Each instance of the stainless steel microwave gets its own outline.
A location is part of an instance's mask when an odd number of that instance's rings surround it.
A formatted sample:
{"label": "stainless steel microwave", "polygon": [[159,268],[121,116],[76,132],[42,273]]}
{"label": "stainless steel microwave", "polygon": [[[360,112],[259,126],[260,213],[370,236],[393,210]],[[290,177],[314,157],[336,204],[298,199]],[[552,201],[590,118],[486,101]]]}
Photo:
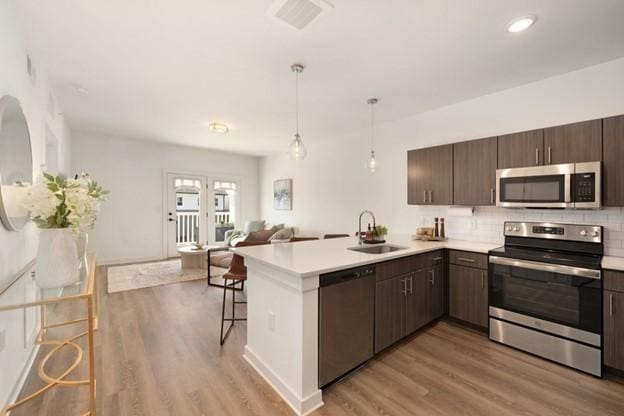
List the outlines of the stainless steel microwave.
{"label": "stainless steel microwave", "polygon": [[587,162],[506,169],[498,169],[496,175],[497,206],[512,208],[556,208],[597,209],[601,207],[601,162]]}

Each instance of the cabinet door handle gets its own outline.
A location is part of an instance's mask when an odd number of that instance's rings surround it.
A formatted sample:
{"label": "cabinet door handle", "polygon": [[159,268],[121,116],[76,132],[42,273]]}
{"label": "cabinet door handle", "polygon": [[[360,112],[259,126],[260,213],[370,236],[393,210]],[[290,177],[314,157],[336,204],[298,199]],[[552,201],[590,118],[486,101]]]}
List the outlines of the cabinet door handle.
{"label": "cabinet door handle", "polygon": [[460,261],[471,263],[475,263],[475,261],[476,260],[467,258],[459,257],[458,256],[457,260]]}
{"label": "cabinet door handle", "polygon": [[548,164],[551,164],[552,162],[552,150],[550,146],[548,148]]}
{"label": "cabinet door handle", "polygon": [[609,316],[612,317],[613,315],[613,296],[611,293],[609,296]]}
{"label": "cabinet door handle", "polygon": [[482,271],[481,274],[481,289],[484,289],[485,287],[485,272]]}
{"label": "cabinet door handle", "polygon": [[432,259],[434,262],[443,260],[443,257],[436,257]]}
{"label": "cabinet door handle", "polygon": [[405,297],[407,294],[407,278],[403,279],[401,281],[402,287],[401,292]]}
{"label": "cabinet door handle", "polygon": [[427,192],[425,189],[423,192],[423,203],[427,203]]}
{"label": "cabinet door handle", "polygon": [[431,276],[430,282],[433,286],[435,283],[435,269],[431,269],[433,270],[430,270]]}
{"label": "cabinet door handle", "polygon": [[491,204],[494,204],[495,200],[495,193],[494,188],[491,188],[490,192],[490,196]]}
{"label": "cabinet door handle", "polygon": [[430,203],[434,202],[432,200],[432,192],[433,191],[429,190],[429,203]]}
{"label": "cabinet door handle", "polygon": [[536,166],[539,165],[539,149],[537,146],[535,149],[535,164]]}
{"label": "cabinet door handle", "polygon": [[413,276],[410,276],[409,279],[410,284],[409,287],[409,293],[412,294],[413,292]]}

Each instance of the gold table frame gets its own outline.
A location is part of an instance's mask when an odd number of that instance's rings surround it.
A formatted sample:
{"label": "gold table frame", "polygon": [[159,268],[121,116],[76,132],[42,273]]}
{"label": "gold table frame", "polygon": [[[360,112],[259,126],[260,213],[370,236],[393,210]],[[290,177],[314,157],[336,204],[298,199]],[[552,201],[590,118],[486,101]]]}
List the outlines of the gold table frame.
{"label": "gold table frame", "polygon": [[[87,263],[85,281],[81,290],[76,294],[55,297],[27,303],[0,306],[0,312],[35,307],[40,307],[40,314],[39,331],[35,342],[40,345],[50,345],[54,346],[40,361],[37,367],[37,373],[39,377],[46,385],[9,405],[0,411],[0,416],[5,416],[14,409],[35,398],[56,386],[77,387],[87,385],[89,389],[89,410],[80,416],[96,416],[96,392],[94,335],[98,328],[98,312],[95,256],[91,255]],[[82,318],[62,322],[46,323],[45,314],[46,306],[73,301],[85,301],[86,315]],[[49,359],[56,353],[67,346],[74,348],[76,352],[76,357],[66,370],[58,377],[52,377],[46,373],[45,366]],[[65,339],[52,339],[46,337],[48,329],[57,328],[82,323],[87,322],[87,330],[78,334]],[[76,341],[83,337],[87,337],[88,378],[80,380],[64,380],[81,363],[84,352],[82,348]]]}

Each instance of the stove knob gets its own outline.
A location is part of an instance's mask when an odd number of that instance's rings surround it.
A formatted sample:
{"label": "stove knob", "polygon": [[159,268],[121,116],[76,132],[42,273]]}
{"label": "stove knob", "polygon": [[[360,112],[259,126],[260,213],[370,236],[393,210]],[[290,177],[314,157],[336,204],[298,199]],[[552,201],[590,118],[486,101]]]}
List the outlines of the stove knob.
{"label": "stove knob", "polygon": [[588,235],[588,234],[587,230],[584,229],[580,231],[580,235],[584,237]]}
{"label": "stove knob", "polygon": [[506,231],[511,232],[513,228],[510,226],[506,226]]}
{"label": "stove knob", "polygon": [[515,232],[519,232],[520,230],[520,228],[518,227],[514,227],[513,230]]}
{"label": "stove knob", "polygon": [[599,237],[600,233],[597,231],[593,231],[591,234],[592,237]]}

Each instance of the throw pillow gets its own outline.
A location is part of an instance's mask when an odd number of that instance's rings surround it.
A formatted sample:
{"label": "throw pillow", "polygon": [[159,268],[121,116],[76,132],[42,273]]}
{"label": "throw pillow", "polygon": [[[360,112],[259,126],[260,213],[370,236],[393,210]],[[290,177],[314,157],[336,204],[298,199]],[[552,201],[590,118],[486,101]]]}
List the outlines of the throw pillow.
{"label": "throw pillow", "polygon": [[293,237],[294,235],[293,229],[290,227],[286,228],[284,228],[276,232],[271,236],[269,240],[271,241],[276,240],[287,240]]}
{"label": "throw pillow", "polygon": [[274,233],[273,230],[262,230],[260,231],[250,232],[245,240],[247,242],[267,242]]}
{"label": "throw pillow", "polygon": [[224,241],[225,245],[230,245],[233,239],[242,235],[242,232],[239,230],[229,230],[225,232],[225,237]]}
{"label": "throw pillow", "polygon": [[271,226],[273,227],[269,228],[275,232],[276,232],[280,230],[284,229],[285,225],[285,224],[281,223],[283,224],[278,224]]}
{"label": "throw pillow", "polygon": [[265,221],[263,220],[255,220],[251,221],[247,221],[245,224],[244,230],[245,234],[249,234],[251,232],[259,231],[264,229],[265,225]]}

